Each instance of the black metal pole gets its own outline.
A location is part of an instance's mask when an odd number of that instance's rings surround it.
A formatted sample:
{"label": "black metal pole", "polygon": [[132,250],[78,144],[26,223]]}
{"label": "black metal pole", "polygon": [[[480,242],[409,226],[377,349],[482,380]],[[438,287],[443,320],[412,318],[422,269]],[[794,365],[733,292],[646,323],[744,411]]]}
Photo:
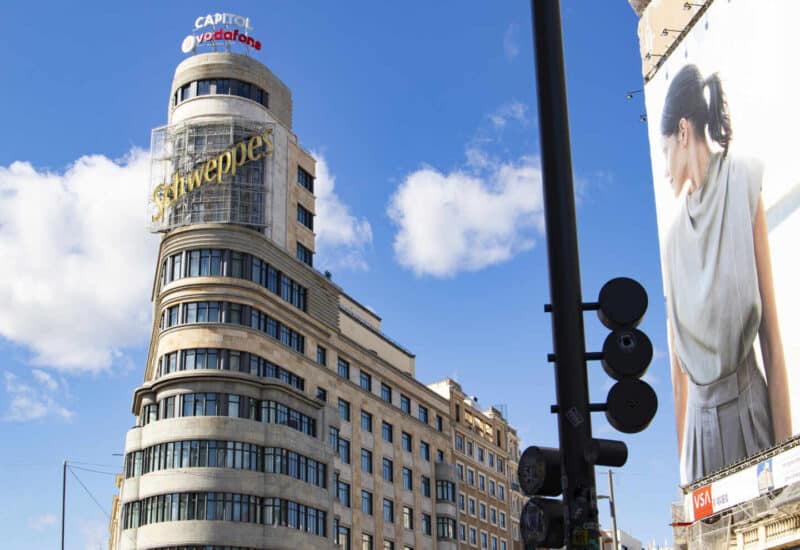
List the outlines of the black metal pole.
{"label": "black metal pole", "polygon": [[565,544],[568,549],[585,547],[597,543],[598,527],[594,469],[584,456],[592,438],[586,365],[580,275],[564,69],[559,0],[531,0],[535,51],[544,199],[551,297],[551,316],[556,368],[556,391],[559,410],[558,419],[565,517]]}
{"label": "black metal pole", "polygon": [[65,514],[66,492],[66,484],[67,462],[65,459],[63,464],[62,481],[62,503],[61,526],[61,550],[64,550],[65,544]]}

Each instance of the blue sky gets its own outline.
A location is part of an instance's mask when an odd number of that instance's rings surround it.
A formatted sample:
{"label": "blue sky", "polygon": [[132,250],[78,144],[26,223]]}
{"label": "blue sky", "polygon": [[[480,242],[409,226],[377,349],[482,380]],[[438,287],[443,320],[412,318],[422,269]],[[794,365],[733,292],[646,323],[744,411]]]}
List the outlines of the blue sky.
{"label": "blue sky", "polygon": [[[417,377],[425,383],[452,376],[485,405],[504,403],[525,444],[557,445],[552,367],[544,359],[551,350],[550,320],[542,308],[549,295],[546,253],[541,226],[537,117],[529,2],[446,2],[383,3],[263,2],[84,3],[79,7],[57,3],[7,5],[0,45],[3,51],[3,129],[0,139],[0,287],[0,382],[0,434],[7,450],[0,459],[0,487],[15,500],[0,517],[5,546],[21,550],[57,547],[59,536],[61,462],[66,458],[77,463],[74,471],[100,505],[69,475],[67,549],[105,548],[108,513],[126,430],[135,423],[130,411],[132,391],[141,381],[150,327],[155,241],[144,228],[150,129],[164,124],[173,69],[184,57],[179,47],[197,16],[220,10],[248,15],[264,49],[256,55],[293,90],[294,130],[301,144],[321,159],[325,192],[318,268],[330,268],[335,282],[384,318],[383,330],[417,354]],[[635,15],[625,0],[595,2],[563,1],[562,9],[584,298],[593,301],[604,281],[623,274],[640,280],[651,296],[644,327],[657,351],[648,376],[659,394],[660,410],[649,430],[631,437],[612,431],[600,414],[593,418],[597,436],[623,439],[631,449],[628,464],[616,473],[619,526],[645,541],[671,539],[669,503],[678,497],[678,473],[650,160],[641,94],[627,101],[624,92],[642,87]],[[592,400],[603,401],[611,383],[598,365],[589,365]],[[598,350],[606,334],[596,317],[586,314],[587,350]],[[606,493],[604,469],[598,468],[598,492]],[[601,518],[608,525],[607,504],[600,502]]]}

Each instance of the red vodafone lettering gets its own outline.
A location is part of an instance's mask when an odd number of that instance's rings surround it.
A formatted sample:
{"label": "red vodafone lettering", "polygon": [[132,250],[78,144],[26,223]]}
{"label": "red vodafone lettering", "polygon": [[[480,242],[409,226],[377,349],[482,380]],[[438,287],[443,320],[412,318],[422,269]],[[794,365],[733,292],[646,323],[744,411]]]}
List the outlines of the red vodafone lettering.
{"label": "red vodafone lettering", "polygon": [[712,485],[708,485],[692,491],[692,500],[695,520],[699,519],[713,514],[713,503],[711,491]]}
{"label": "red vodafone lettering", "polygon": [[238,30],[230,31],[225,31],[221,29],[214,32],[206,32],[195,36],[197,44],[209,42],[218,41],[239,42],[255,49],[256,50],[261,50],[261,42],[246,34],[238,33]]}

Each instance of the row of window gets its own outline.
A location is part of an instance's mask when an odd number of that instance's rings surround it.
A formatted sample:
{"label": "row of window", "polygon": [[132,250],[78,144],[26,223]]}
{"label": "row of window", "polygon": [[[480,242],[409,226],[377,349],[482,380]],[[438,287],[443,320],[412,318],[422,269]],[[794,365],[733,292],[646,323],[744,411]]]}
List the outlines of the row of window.
{"label": "row of window", "polygon": [[[505,501],[505,486],[501,483],[489,478],[487,491],[487,478],[482,472],[477,472],[477,488],[482,492],[487,492],[490,496],[495,497],[501,501]],[[466,483],[471,487],[476,487],[476,471],[472,468],[468,467],[466,470]],[[465,481],[465,472],[464,465],[457,461],[457,471],[459,480]]]}
{"label": "row of window", "polygon": [[262,260],[249,254],[227,249],[194,249],[174,254],[163,260],[161,275],[161,287],[173,281],[188,277],[200,277],[204,276],[229,277],[252,281],[303,311],[307,309],[307,289],[273,266]]}
{"label": "row of window", "polygon": [[232,493],[210,492],[187,492],[156,495],[137,501],[126,503],[123,508],[122,521],[123,529],[136,528],[146,525],[165,522],[191,520],[228,521],[260,524],[293,528],[323,537],[326,535],[326,512],[318,509],[285,499]]}
{"label": "row of window", "polygon": [[260,331],[277,340],[299,353],[304,353],[305,343],[304,336],[286,325],[255,308],[247,305],[223,301],[203,301],[178,304],[165,308],[162,313],[160,325],[161,330],[184,324],[213,323],[222,323],[240,325]]}
{"label": "row of window", "polygon": [[144,426],[152,422],[170,418],[200,416],[223,416],[248,419],[271,424],[284,425],[312,436],[316,436],[316,420],[287,406],[272,400],[262,400],[240,395],[220,393],[187,393],[165,398],[155,403],[142,406],[140,425]]}
{"label": "row of window", "polygon": [[470,516],[477,517],[482,521],[487,521],[494,525],[499,525],[500,528],[506,529],[506,515],[504,511],[499,511],[493,506],[488,507],[483,501],[477,502],[477,509],[476,506],[476,500],[472,497],[466,498],[463,493],[459,493],[458,500],[458,506],[460,511],[468,513]]}
{"label": "row of window", "polygon": [[[338,358],[337,365],[337,372],[339,376],[349,381],[351,380],[351,372],[350,363],[346,360],[342,358]],[[360,369],[358,383],[359,387],[365,391],[372,393],[372,376],[367,372]],[[385,383],[381,382],[380,387],[380,397],[384,401],[392,405],[393,391],[392,387]],[[403,412],[411,416],[411,399],[407,396],[401,393],[399,400],[399,408]],[[428,408],[421,404],[417,404],[417,419],[427,425],[430,421]],[[441,415],[436,414],[434,427],[438,432],[443,432],[443,419]],[[325,365],[326,355],[324,348],[322,348],[322,362],[320,362],[320,351],[318,348],[318,363]]]}
{"label": "row of window", "polygon": [[505,463],[503,458],[499,456],[496,457],[494,452],[485,449],[479,445],[473,443],[471,439],[466,438],[461,434],[457,432],[455,436],[455,449],[468,457],[476,459],[478,462],[485,463],[491,468],[495,468],[499,474],[505,473]]}
{"label": "row of window", "polygon": [[[340,524],[338,518],[333,520],[333,531],[334,543],[342,550],[351,550],[352,539],[349,527]],[[441,539],[455,539],[455,531],[456,521],[450,518],[436,518],[436,536]],[[481,549],[489,550],[491,542],[491,550],[507,550],[507,544],[505,539],[498,539],[495,535],[490,535],[485,531],[480,532]],[[374,550],[374,537],[369,533],[361,533],[361,550]],[[478,531],[473,527],[469,527],[469,545],[478,546]],[[459,540],[467,543],[467,526],[462,523],[458,523]],[[383,550],[395,550],[394,540],[383,540]],[[414,550],[410,545],[403,545],[403,550]]]}
{"label": "row of window", "polygon": [[154,548],[150,550],[258,550],[254,548],[224,545],[182,545],[180,546],[175,546]]}
{"label": "row of window", "polygon": [[283,474],[323,488],[327,485],[325,464],[290,450],[241,442],[210,440],[186,440],[159,444],[126,454],[124,466],[126,478],[137,477],[151,472],[179,468],[201,467],[238,469],[269,473]]}
{"label": "row of window", "polygon": [[177,89],[173,97],[173,106],[193,97],[209,95],[231,95],[250,99],[268,108],[269,108],[269,94],[254,84],[236,79],[202,79],[204,80],[193,81],[184,85]]}
{"label": "row of window", "polygon": [[305,383],[303,378],[255,354],[226,349],[208,348],[193,348],[168,353],[159,358],[157,369],[157,377],[180,371],[209,369],[210,370],[222,370],[246,373],[262,378],[275,378],[303,392]]}

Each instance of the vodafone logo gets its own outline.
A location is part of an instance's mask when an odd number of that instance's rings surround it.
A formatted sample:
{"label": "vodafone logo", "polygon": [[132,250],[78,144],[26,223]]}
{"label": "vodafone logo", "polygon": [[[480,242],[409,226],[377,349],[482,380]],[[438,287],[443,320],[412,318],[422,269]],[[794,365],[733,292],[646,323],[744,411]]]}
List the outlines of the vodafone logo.
{"label": "vodafone logo", "polygon": [[[260,51],[262,43],[247,32],[252,30],[249,18],[230,13],[218,13],[197,17],[194,27],[200,34],[191,34],[185,37],[180,47],[185,54],[196,50],[198,45],[222,42],[231,43],[238,43],[244,46]],[[241,30],[237,28],[231,29],[232,26],[241,28]]]}
{"label": "vodafone logo", "polygon": [[712,485],[707,485],[692,492],[692,501],[695,521],[696,520],[713,514],[713,501],[711,491]]}

